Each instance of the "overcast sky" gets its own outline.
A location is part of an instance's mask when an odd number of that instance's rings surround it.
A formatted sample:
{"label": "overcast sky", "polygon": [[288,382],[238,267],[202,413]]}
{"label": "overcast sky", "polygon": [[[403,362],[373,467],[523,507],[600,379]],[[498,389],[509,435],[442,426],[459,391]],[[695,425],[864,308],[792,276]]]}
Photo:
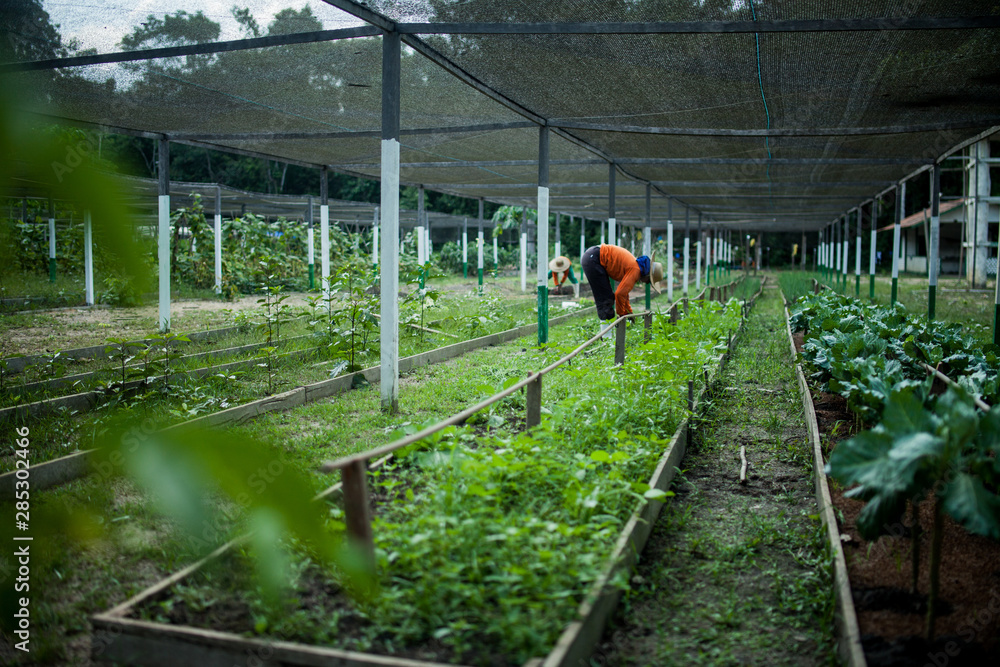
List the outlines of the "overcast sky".
{"label": "overcast sky", "polygon": [[73,38],[79,39],[81,48],[95,48],[99,53],[118,50],[117,43],[151,14],[160,17],[182,10],[192,14],[200,10],[209,18],[221,25],[221,40],[239,39],[242,35],[230,12],[232,6],[247,7],[264,30],[276,13],[286,7],[300,9],[308,3],[316,16],[322,20],[325,30],[360,25],[361,21],[319,0],[135,0],[44,0],[43,6],[59,29],[65,43]]}

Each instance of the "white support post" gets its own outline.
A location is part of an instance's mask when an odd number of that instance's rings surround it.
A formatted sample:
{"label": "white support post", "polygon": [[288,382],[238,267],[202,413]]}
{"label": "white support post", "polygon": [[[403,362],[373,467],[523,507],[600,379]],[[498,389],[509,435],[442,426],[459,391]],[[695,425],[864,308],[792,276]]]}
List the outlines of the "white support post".
{"label": "white support post", "polygon": [[547,284],[548,265],[549,261],[548,253],[549,243],[548,217],[549,213],[549,187],[539,186],[537,191],[538,211],[537,235],[536,242],[537,267],[536,275],[538,288],[546,288]]}
{"label": "white support post", "polygon": [[400,71],[401,37],[399,32],[388,32],[382,35],[382,87],[381,178],[380,206],[384,239],[381,258],[380,335],[380,392],[382,409],[394,413],[398,412],[399,374],[399,321],[398,302],[399,234],[400,136]]}
{"label": "white support post", "polygon": [[856,210],[857,220],[856,232],[855,255],[855,273],[857,284],[860,285],[862,240],[861,237],[862,233],[863,209],[860,205]]}
{"label": "white support post", "polygon": [[702,249],[701,211],[699,212],[699,221],[696,239],[696,252],[695,275],[695,291],[700,290],[701,282]]}
{"label": "white support post", "polygon": [[48,219],[48,251],[49,263],[50,279],[55,282],[56,246],[56,230],[54,212],[50,199],[50,216]]}
{"label": "white support post", "polygon": [[374,209],[373,218],[372,245],[372,260],[373,266],[377,266],[379,263],[379,237],[380,231],[379,227],[380,207],[376,206]]}
{"label": "white support post", "polygon": [[320,234],[321,274],[321,283],[323,298],[325,302],[329,303],[330,297],[330,245],[329,204],[323,203],[320,208],[320,219],[321,217]]}
{"label": "white support post", "polygon": [[93,262],[93,240],[91,212],[85,209],[84,214],[84,258],[85,280],[85,292],[86,304],[90,306],[95,305]]}
{"label": "white support post", "polygon": [[556,213],[556,224],[554,246],[554,257],[562,256],[561,247],[561,213]]}
{"label": "white support post", "polygon": [[[585,225],[586,219],[581,217],[580,224],[580,249],[579,256],[582,261],[582,257],[585,252],[586,248],[585,243]],[[584,277],[581,272],[580,280],[582,281]]]}
{"label": "white support post", "polygon": [[892,268],[892,280],[891,303],[894,305],[897,299],[898,286],[899,258],[901,227],[903,204],[901,194],[902,187],[897,187],[896,196],[895,213],[895,219],[893,229]]}
{"label": "white support post", "polygon": [[683,249],[683,260],[682,297],[687,298],[689,294],[689,276],[690,254],[690,208],[685,205],[685,233]]}
{"label": "white support post", "polygon": [[600,220],[600,244],[602,245],[606,243],[605,228],[605,222]]}
{"label": "white support post", "polygon": [[[214,237],[215,280],[215,292],[221,295],[222,287],[222,224],[221,201],[221,188],[217,186],[215,194]],[[310,244],[310,264],[312,251]],[[310,235],[311,233],[311,224],[310,226]]]}
{"label": "white support post", "polygon": [[158,314],[160,331],[165,332],[170,330],[170,195],[160,195],[158,201],[158,264],[159,270],[158,293]]}
{"label": "white support post", "polygon": [[874,280],[876,270],[877,250],[876,252],[877,223],[879,202],[875,199],[872,203],[872,209],[870,239],[870,253],[869,270],[870,280]]}
{"label": "white support post", "polygon": [[648,256],[652,254],[652,241],[651,226],[648,225],[643,228],[642,250],[642,254]]}
{"label": "white support post", "polygon": [[158,323],[161,332],[169,332],[171,323],[170,308],[170,245],[171,241],[170,226],[169,167],[169,141],[165,138],[159,140],[158,149],[158,186],[159,191],[158,206],[158,269],[159,273],[158,290]]}
{"label": "white support post", "polygon": [[484,271],[485,268],[484,259],[485,233],[483,227],[480,226],[478,230],[477,242],[478,262],[477,267],[479,271]]}
{"label": "white support post", "polygon": [[613,217],[608,219],[608,243],[612,245],[619,245],[617,235],[617,229],[616,218]]}
{"label": "white support post", "polygon": [[468,219],[464,217],[462,239],[462,245],[463,271],[464,277],[467,277],[468,255]]}
{"label": "white support post", "polygon": [[525,207],[522,212],[522,222],[520,232],[520,268],[521,290],[523,292],[527,291],[527,210]]}
{"label": "white support post", "polygon": [[494,234],[493,239],[493,251],[494,271],[498,271],[499,264],[498,259],[498,239]]}
{"label": "white support post", "polygon": [[[670,214],[668,211],[667,232],[667,262],[663,263],[666,270],[665,275],[667,279],[667,293],[668,301],[673,303],[674,299],[674,282],[673,271],[675,262],[674,257],[674,233],[672,220],[670,218]],[[668,200],[668,209],[672,208],[672,200]]]}

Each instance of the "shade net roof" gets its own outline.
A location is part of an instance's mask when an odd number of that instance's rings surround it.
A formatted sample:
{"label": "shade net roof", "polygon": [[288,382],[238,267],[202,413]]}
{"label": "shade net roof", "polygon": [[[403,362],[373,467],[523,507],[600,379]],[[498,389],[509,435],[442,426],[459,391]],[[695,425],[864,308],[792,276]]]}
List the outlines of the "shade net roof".
{"label": "shade net roof", "polygon": [[[176,0],[134,5],[108,0],[88,0],[85,6],[67,1],[42,3],[67,39],[104,54],[174,46],[220,49],[236,40],[258,40],[238,50],[27,71],[3,70],[3,85],[23,92],[23,103],[46,117],[157,136],[376,178],[380,175],[381,41],[376,29],[397,28],[404,32],[401,71],[401,181],[455,194],[531,208],[536,201],[539,122],[551,126],[551,210],[596,219],[609,217],[609,161],[616,162],[615,216],[626,225],[644,223],[648,184],[652,226],[663,227],[670,210],[676,224],[690,205],[714,223],[751,229],[816,229],[962,143],[1000,125],[1000,7],[996,2],[886,1],[637,0],[626,3],[579,0],[524,3],[505,0],[320,1],[244,1],[245,13],[230,11],[228,2]],[[44,50],[24,46],[7,57],[22,62],[43,60]],[[548,24],[530,34],[499,34],[524,24]],[[681,22],[690,32],[663,29],[661,22]],[[744,32],[719,32],[706,21]],[[851,29],[850,20],[877,19]],[[620,35],[625,22],[639,27]]]}

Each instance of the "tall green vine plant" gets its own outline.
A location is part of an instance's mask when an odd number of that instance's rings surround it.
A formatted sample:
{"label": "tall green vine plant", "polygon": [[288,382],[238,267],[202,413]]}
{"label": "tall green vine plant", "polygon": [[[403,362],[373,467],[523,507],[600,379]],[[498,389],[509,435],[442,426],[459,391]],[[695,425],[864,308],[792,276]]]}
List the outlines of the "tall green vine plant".
{"label": "tall green vine plant", "polygon": [[1000,480],[1000,406],[995,406],[986,414],[978,412],[968,392],[961,388],[952,388],[934,400],[932,409],[924,408],[926,385],[907,384],[890,391],[881,423],[856,437],[839,444],[830,457],[827,472],[841,483],[855,486],[844,495],[868,501],[857,519],[857,526],[864,539],[875,539],[902,520],[908,501],[917,506],[924,498],[933,502],[926,629],[927,640],[933,640],[939,590],[943,518],[946,513],[971,533],[1000,540],[1000,497],[996,494]]}

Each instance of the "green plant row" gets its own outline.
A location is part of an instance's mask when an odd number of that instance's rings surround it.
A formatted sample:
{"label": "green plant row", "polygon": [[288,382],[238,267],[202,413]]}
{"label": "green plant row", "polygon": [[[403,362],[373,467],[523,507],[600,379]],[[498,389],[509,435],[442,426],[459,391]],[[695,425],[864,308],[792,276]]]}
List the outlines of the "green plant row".
{"label": "green plant row", "polygon": [[[948,515],[972,533],[1000,540],[1000,405],[984,413],[976,408],[973,397],[981,395],[994,402],[997,397],[997,346],[987,346],[978,354],[970,338],[961,334],[959,325],[931,324],[900,307],[873,306],[838,294],[825,293],[801,298],[796,302],[791,319],[793,329],[806,331],[801,355],[818,386],[840,393],[854,412],[875,427],[836,445],[825,472],[849,488],[845,496],[867,501],[855,524],[864,539],[873,540],[884,534],[897,533],[909,506],[916,517],[922,502],[933,501],[926,635],[929,641],[934,635],[944,514]],[[933,378],[926,375],[921,363],[941,364],[966,373],[943,393],[932,392]],[[911,526],[911,589],[916,593],[919,579],[921,525]]]}
{"label": "green plant row", "polygon": [[801,296],[790,308],[790,323],[793,331],[805,333],[802,349],[802,359],[813,383],[819,389],[840,394],[846,399],[851,410],[867,423],[878,422],[890,390],[901,382],[908,381],[930,386],[923,363],[941,367],[969,393],[994,404],[1000,397],[1000,376],[998,372],[999,346],[981,345],[974,337],[963,333],[961,325],[927,321],[924,317],[911,313],[900,302],[893,306],[880,306],[825,290],[822,294]]}
{"label": "green plant row", "polygon": [[[240,596],[248,609],[247,633],[364,651],[420,655],[429,650],[440,659],[476,664],[518,664],[548,652],[605,566],[625,522],[640,502],[666,495],[646,485],[673,432],[686,414],[687,380],[700,379],[702,367],[716,360],[739,321],[740,305],[734,300],[727,305],[693,302],[688,316],[675,326],[664,316],[657,318],[652,342],[640,345],[641,325],[629,332],[635,342],[623,367],[613,367],[613,345],[603,345],[579,357],[570,370],[572,390],[546,400],[542,423],[530,431],[501,436],[490,431],[506,424],[517,426],[524,408],[522,395],[509,397],[470,426],[450,428],[404,452],[372,477],[372,495],[378,499],[373,522],[378,574],[377,594],[349,605],[340,590],[350,584],[335,572],[324,571],[306,559],[298,561],[296,591],[277,607],[252,592]],[[179,588],[172,604],[183,602],[188,608],[226,600],[226,595],[210,582]],[[344,528],[342,511],[333,507],[328,527],[339,536]],[[145,610],[146,616],[163,621],[163,605]],[[318,600],[307,592],[318,589],[329,592]],[[482,393],[493,393],[499,388],[486,386]]]}

